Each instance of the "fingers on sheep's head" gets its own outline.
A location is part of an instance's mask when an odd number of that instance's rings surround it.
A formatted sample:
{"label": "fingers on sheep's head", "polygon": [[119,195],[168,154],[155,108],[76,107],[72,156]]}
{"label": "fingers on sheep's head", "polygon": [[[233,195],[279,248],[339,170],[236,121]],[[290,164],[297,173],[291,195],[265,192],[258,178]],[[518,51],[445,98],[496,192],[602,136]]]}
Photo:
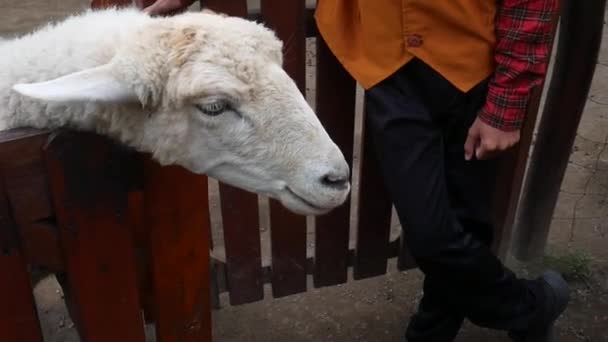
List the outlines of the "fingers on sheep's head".
{"label": "fingers on sheep's head", "polygon": [[[192,13],[163,20],[175,20],[176,30],[152,40],[154,45],[167,48],[166,58],[158,66],[141,58],[147,54],[145,45],[138,52],[137,44],[147,44],[144,38],[130,47],[139,63],[127,63],[130,67],[121,69],[121,61],[40,84],[15,86],[17,91],[35,98],[62,101],[91,101],[115,103],[137,102],[141,111],[140,134],[135,140],[139,149],[151,152],[162,164],[179,164],[197,173],[203,173],[234,186],[274,198],[296,213],[311,215],[323,214],[344,203],[350,191],[350,170],[344,156],[325,130],[295,84],[282,68],[282,44],[271,31],[258,24],[241,19],[205,13]],[[157,83],[159,79],[163,81],[160,91]],[[126,76],[125,71],[136,74]],[[119,136],[129,135],[123,131]]]}

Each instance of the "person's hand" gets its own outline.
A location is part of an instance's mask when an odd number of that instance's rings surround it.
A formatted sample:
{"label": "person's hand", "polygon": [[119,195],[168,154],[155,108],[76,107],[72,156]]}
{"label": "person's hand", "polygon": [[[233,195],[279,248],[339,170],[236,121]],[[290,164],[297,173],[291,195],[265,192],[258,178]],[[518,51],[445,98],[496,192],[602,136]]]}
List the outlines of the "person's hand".
{"label": "person's hand", "polygon": [[476,159],[481,160],[491,158],[500,153],[510,148],[519,142],[520,138],[520,131],[502,131],[487,124],[477,118],[470,128],[468,134],[464,147],[466,160],[471,160],[474,155]]}
{"label": "person's hand", "polygon": [[[175,14],[184,11],[191,5],[196,1],[194,0],[156,0],[153,4],[144,8],[143,11],[151,15],[166,15]],[[145,7],[144,6],[144,0],[136,0],[137,5],[141,8]]]}

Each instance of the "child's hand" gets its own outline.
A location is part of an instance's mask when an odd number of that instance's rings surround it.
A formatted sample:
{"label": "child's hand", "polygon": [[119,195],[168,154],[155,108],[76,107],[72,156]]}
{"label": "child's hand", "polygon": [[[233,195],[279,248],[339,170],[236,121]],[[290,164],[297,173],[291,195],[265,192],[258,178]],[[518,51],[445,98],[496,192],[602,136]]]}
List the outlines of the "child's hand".
{"label": "child's hand", "polygon": [[[151,15],[165,15],[178,13],[186,10],[189,6],[193,4],[195,0],[156,0],[152,5],[145,7],[143,11]],[[144,0],[136,0],[136,2],[139,7],[143,7]]]}

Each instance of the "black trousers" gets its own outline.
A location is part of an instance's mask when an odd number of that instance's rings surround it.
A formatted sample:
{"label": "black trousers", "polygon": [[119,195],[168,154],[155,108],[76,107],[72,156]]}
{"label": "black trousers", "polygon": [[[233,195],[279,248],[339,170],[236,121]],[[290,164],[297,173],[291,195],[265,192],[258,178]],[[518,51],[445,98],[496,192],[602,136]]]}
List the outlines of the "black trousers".
{"label": "black trousers", "polygon": [[374,142],[386,185],[392,197],[411,253],[425,276],[424,293],[418,311],[411,319],[406,335],[409,341],[453,341],[466,317],[479,326],[504,330],[522,330],[540,318],[543,298],[540,283],[516,278],[490,251],[493,231],[490,218],[490,205],[495,175],[496,162],[492,160],[464,161],[464,144],[468,130],[486,99],[487,83],[483,82],[467,93],[461,92],[439,74],[419,60],[415,59],[384,81],[366,92],[366,128]]}

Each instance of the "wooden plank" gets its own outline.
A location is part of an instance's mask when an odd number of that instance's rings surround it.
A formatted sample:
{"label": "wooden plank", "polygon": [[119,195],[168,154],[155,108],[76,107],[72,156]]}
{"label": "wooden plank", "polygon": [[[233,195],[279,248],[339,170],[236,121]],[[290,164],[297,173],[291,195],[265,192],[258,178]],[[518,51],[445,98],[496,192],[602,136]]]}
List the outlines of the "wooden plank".
{"label": "wooden plank", "polygon": [[0,254],[0,300],[3,309],[0,312],[0,341],[13,341],[34,342],[38,341],[42,342],[42,332],[38,322],[38,318],[28,271],[24,255],[17,250],[13,250]]}
{"label": "wooden plank", "polygon": [[49,218],[53,215],[47,176],[42,155],[42,149],[48,138],[48,134],[37,134],[33,131],[23,130],[24,131],[3,132],[0,138],[0,169],[6,185],[6,191],[14,211],[15,219],[18,224]]}
{"label": "wooden plank", "polygon": [[101,137],[87,133],[61,132],[53,137],[46,149],[46,158],[55,210],[60,228],[60,237],[65,257],[70,293],[78,310],[79,330],[84,341],[144,341],[143,324],[138,294],[133,244],[127,213],[129,187],[138,170],[133,154]]}
{"label": "wooden plank", "polygon": [[[272,282],[273,296],[276,298],[306,291],[306,217],[291,213],[276,200],[270,200],[271,236],[272,262]],[[284,42],[284,68],[294,80],[301,91],[305,92],[305,0],[286,1],[282,0],[261,0],[261,15],[265,23],[276,32],[277,36]]]}
{"label": "wooden plank", "polygon": [[0,132],[0,160],[0,166],[4,168],[12,166],[30,165],[41,160],[41,151],[49,136],[49,134],[41,131],[23,130],[10,130],[6,131]]}
{"label": "wooden plank", "polygon": [[31,160],[27,163],[8,165],[2,168],[3,178],[6,185],[6,190],[22,241],[22,250],[29,263],[45,267],[53,271],[59,271],[65,268],[59,244],[58,230],[55,221],[46,171],[42,157],[40,144]]}
{"label": "wooden plank", "polygon": [[144,204],[143,177],[141,177],[142,184],[139,184],[137,188],[129,192],[128,197],[128,201],[129,225],[132,231],[134,239],[133,243],[136,262],[138,285],[140,296],[140,300],[144,313],[144,318],[147,323],[153,323],[156,319],[156,307],[154,304],[154,292],[150,262],[150,256],[148,251],[149,233],[144,221]]}
{"label": "wooden plank", "polygon": [[36,158],[32,158],[31,162],[18,165],[14,164],[3,168],[4,177],[7,182],[6,191],[14,211],[15,219],[19,224],[28,222],[32,222],[43,219],[47,219],[53,216],[53,210],[50,195],[48,180],[46,172],[40,151],[38,151]]}
{"label": "wooden plank", "polygon": [[0,153],[4,153],[3,152],[5,146],[4,144],[9,142],[26,139],[27,138],[36,138],[34,137],[44,138],[48,137],[49,131],[47,130],[42,130],[31,128],[15,128],[7,130],[0,131]]}
{"label": "wooden plank", "polygon": [[2,306],[0,310],[0,341],[42,342],[43,340],[33,296],[32,289],[25,259],[19,248],[16,233],[16,224],[13,219],[3,185],[0,181],[0,302]]}
{"label": "wooden plank", "polygon": [[40,221],[18,226],[21,239],[23,252],[29,264],[40,266],[52,272],[60,272],[65,270],[65,261],[63,257],[63,253],[61,249],[59,235],[59,230],[56,224],[51,221]]}
{"label": "wooden plank", "polygon": [[248,13],[247,0],[200,0],[201,8],[205,8],[217,12],[219,12],[234,16],[246,17]]}
{"label": "wooden plank", "polygon": [[252,302],[263,299],[264,295],[263,288],[262,273],[261,244],[258,224],[259,220],[258,212],[257,195],[240,190],[224,184],[220,184],[221,208],[224,232],[224,244],[226,257],[227,283],[230,294],[230,304],[235,305]]}
{"label": "wooden plank", "polygon": [[153,279],[157,337],[161,342],[185,341],[211,341],[211,333],[210,278],[208,198],[207,177],[193,174],[178,166],[162,167],[148,159],[144,165],[144,223],[149,231],[149,254]]}
{"label": "wooden plank", "polygon": [[305,93],[305,60],[306,40],[306,13],[305,0],[293,0],[289,1],[281,0],[261,0],[261,17],[265,24],[276,32],[278,38],[282,40],[284,45],[284,68],[294,80],[302,92]]}
{"label": "wooden plank", "polygon": [[2,309],[0,309],[0,341],[19,341],[30,342],[43,341],[42,334],[39,323],[25,258],[22,253],[15,249],[6,251],[0,255],[0,302],[2,302]]}
{"label": "wooden plank", "polygon": [[306,217],[294,215],[286,209],[277,201],[271,200],[270,205],[271,227],[270,226],[271,244],[271,251],[272,289],[273,297],[278,298],[306,291],[306,269],[307,265],[306,254]]}
{"label": "wooden plank", "polygon": [[[220,183],[220,196],[225,248],[227,279],[230,296],[230,304],[237,305],[257,301],[263,299],[263,291],[261,247],[258,223],[259,221],[258,196],[254,194]],[[247,13],[247,0],[207,0],[200,3],[204,6],[212,10],[230,15],[245,17]]]}
{"label": "wooden plank", "polygon": [[384,184],[372,139],[370,134],[363,134],[363,145],[359,194],[358,225],[353,275],[355,279],[359,279],[381,275],[386,273],[389,250],[390,227],[391,221],[391,201],[390,196]]}
{"label": "wooden plank", "polygon": [[[356,84],[354,80],[346,71],[331,52],[322,38],[318,36],[317,40],[316,101],[316,111],[320,120],[334,141],[338,145],[352,169],[354,129]],[[347,268],[349,253],[350,199],[345,204],[326,215],[316,217],[314,277],[314,287],[335,285],[347,281]]]}
{"label": "wooden plank", "polygon": [[29,263],[45,267],[53,271],[60,271],[64,267],[59,244],[58,232],[54,223],[54,211],[52,206],[47,174],[42,154],[42,149],[48,138],[48,134],[33,130],[20,129],[0,133],[0,167],[1,177],[6,187],[6,192],[18,230],[22,243],[22,251]]}

